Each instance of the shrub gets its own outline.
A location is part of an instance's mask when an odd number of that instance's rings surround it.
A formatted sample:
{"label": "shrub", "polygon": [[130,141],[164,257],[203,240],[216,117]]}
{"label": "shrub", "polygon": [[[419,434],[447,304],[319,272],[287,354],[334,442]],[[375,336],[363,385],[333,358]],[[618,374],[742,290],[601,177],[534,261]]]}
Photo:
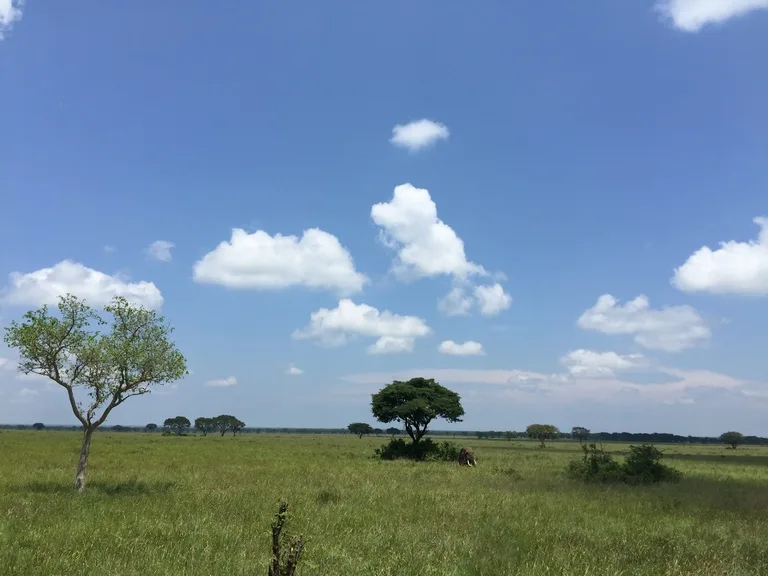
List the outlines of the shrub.
{"label": "shrub", "polygon": [[621,464],[615,461],[611,455],[607,453],[602,448],[597,448],[596,444],[593,443],[588,446],[584,445],[581,446],[584,453],[583,458],[569,462],[567,469],[568,476],[585,481],[600,482],[614,482],[622,480],[623,472]]}
{"label": "shrub", "polygon": [[444,441],[439,444],[428,438],[424,439],[417,443],[408,442],[402,438],[393,438],[388,442],[375,450],[375,456],[383,460],[408,459],[418,461],[457,461],[460,449],[454,442]]}
{"label": "shrub", "polygon": [[635,482],[639,483],[648,484],[660,482],[677,482],[682,476],[682,472],[661,463],[663,456],[662,452],[652,445],[643,444],[638,446],[630,446],[630,453],[627,457],[624,464],[625,472],[626,476]]}
{"label": "shrub", "polygon": [[599,448],[594,443],[587,446],[582,446],[584,454],[582,459],[571,461],[567,468],[568,475],[572,478],[590,482],[623,482],[631,484],[648,484],[662,482],[676,482],[682,477],[682,473],[660,462],[663,457],[662,452],[652,445],[630,446],[630,453],[623,463],[616,462],[610,454]]}

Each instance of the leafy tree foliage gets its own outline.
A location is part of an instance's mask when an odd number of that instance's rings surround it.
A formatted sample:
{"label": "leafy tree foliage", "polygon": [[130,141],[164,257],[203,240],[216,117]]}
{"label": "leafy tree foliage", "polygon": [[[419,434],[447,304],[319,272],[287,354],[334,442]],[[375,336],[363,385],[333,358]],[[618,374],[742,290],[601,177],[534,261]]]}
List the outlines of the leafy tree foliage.
{"label": "leafy tree foliage", "polygon": [[366,423],[356,422],[348,425],[348,429],[350,433],[354,434],[361,438],[365,435],[373,434],[374,430],[372,426]]}
{"label": "leafy tree foliage", "polygon": [[183,416],[176,416],[178,417],[169,418],[164,421],[164,427],[171,433],[177,435],[183,435],[188,433],[191,425],[189,419]]}
{"label": "leafy tree foliage", "polygon": [[577,427],[572,428],[571,434],[572,438],[579,440],[582,445],[589,438],[590,434],[590,430],[583,427]]}
{"label": "leafy tree foliage", "polygon": [[385,432],[389,435],[396,436],[400,434],[401,430],[399,428],[395,427],[390,427],[385,430]]}
{"label": "leafy tree foliage", "polygon": [[433,379],[428,379],[417,377],[406,382],[394,381],[372,396],[372,411],[375,418],[382,423],[389,423],[394,421],[403,422],[406,431],[414,444],[418,443],[427,431],[429,424],[436,418],[442,418],[450,422],[460,422],[464,412],[458,394],[442,386]]}
{"label": "leafy tree foliage", "polygon": [[33,429],[39,431],[45,429],[45,425],[43,423],[37,422],[32,425],[32,427]]}
{"label": "leafy tree foliage", "polygon": [[582,445],[584,454],[582,459],[571,461],[567,468],[568,475],[572,478],[590,482],[602,482],[607,483],[622,482],[630,484],[649,484],[661,482],[676,482],[683,476],[680,471],[661,463],[663,453],[654,446],[645,444],[637,446],[630,446],[630,452],[623,463],[616,462],[611,455],[593,443],[588,446]]}
{"label": "leafy tree foliage", "polygon": [[213,418],[201,417],[196,418],[193,426],[205,436],[210,432],[215,429],[215,423]]}
{"label": "leafy tree foliage", "polygon": [[150,432],[154,432],[158,428],[157,424],[154,423],[150,423],[145,426],[145,431]]}
{"label": "leafy tree foliage", "polygon": [[558,428],[553,425],[543,424],[532,424],[527,427],[526,431],[529,438],[539,440],[542,448],[545,447],[545,440],[553,440],[559,438],[560,433]]}
{"label": "leafy tree foliage", "polygon": [[734,431],[730,431],[723,433],[720,437],[720,441],[725,444],[729,445],[732,449],[736,449],[740,444],[744,443],[744,437],[742,433]]}
{"label": "leafy tree foliage", "polygon": [[[65,390],[71,409],[84,430],[75,482],[76,487],[80,492],[86,488],[88,459],[93,432],[106,421],[111,411],[131,397],[150,393],[152,386],[173,382],[187,374],[185,358],[170,340],[172,329],[155,312],[132,304],[122,297],[115,297],[104,309],[110,320],[105,320],[83,300],[69,294],[59,298],[58,317],[51,315],[47,306],[26,313],[21,323],[13,322],[5,329],[4,341],[9,347],[17,349],[20,357],[19,370],[25,374],[33,373],[47,377]],[[88,398],[78,400],[76,393],[83,389]]]}
{"label": "leafy tree foliage", "polygon": [[228,432],[232,432],[233,436],[237,434],[241,429],[245,427],[245,423],[234,416],[228,415],[220,415],[212,419],[213,425],[213,429],[219,432],[222,437]]}

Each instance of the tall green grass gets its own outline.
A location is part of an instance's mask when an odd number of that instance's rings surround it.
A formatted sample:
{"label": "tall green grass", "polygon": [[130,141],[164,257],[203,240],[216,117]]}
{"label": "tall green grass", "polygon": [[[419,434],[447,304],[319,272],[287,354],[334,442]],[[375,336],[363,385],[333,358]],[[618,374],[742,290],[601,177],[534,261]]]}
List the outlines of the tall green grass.
{"label": "tall green grass", "polygon": [[[4,576],[265,575],[269,556],[269,527],[281,499],[290,502],[289,533],[305,535],[306,549],[299,572],[305,576],[588,575],[768,575],[768,448],[741,448],[734,451],[715,446],[666,446],[665,461],[686,473],[680,484],[643,487],[586,485],[567,479],[562,471],[570,459],[580,457],[578,444],[559,442],[540,450],[535,442],[471,441],[480,466],[466,469],[447,463],[379,462],[369,456],[386,439],[327,436],[162,437],[158,434],[100,433],[93,439],[89,491],[79,496],[71,490],[80,439],[75,432],[0,432],[0,573]],[[612,452],[626,451],[627,446],[611,445]]]}

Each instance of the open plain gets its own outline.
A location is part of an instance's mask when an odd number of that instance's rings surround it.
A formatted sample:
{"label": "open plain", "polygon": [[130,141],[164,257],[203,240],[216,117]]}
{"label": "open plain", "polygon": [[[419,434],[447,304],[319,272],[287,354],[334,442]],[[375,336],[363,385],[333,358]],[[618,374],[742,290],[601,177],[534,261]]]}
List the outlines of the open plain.
{"label": "open plain", "polygon": [[[71,432],[4,431],[0,435],[0,565],[7,576],[261,575],[265,574],[270,552],[270,525],[281,499],[290,503],[288,533],[305,535],[306,551],[298,573],[307,576],[586,575],[738,575],[768,575],[768,448],[683,445],[662,445],[666,462],[686,473],[681,483],[650,486],[584,485],[564,477],[566,462],[580,455],[578,442],[553,442],[544,449],[529,441],[460,439],[476,450],[478,468],[463,468],[447,463],[381,462],[370,458],[375,447],[387,441],[385,437],[259,435],[166,437],[156,434],[99,432],[94,439],[90,463],[90,483],[86,494],[75,494],[72,484],[81,435]],[[605,444],[618,457],[627,445]]]}

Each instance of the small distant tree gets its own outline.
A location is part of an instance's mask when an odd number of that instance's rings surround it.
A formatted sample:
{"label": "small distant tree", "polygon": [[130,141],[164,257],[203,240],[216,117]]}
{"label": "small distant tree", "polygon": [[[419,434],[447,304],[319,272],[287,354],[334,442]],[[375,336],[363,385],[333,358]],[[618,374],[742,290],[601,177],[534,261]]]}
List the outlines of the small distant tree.
{"label": "small distant tree", "polygon": [[376,436],[378,436],[384,433],[384,430],[380,428],[375,428],[374,427],[373,432]]}
{"label": "small distant tree", "polygon": [[535,439],[540,441],[540,446],[544,449],[546,440],[553,440],[558,438],[560,434],[558,428],[553,425],[539,424],[532,424],[527,427],[526,431],[529,438]]}
{"label": "small distant tree", "polygon": [[356,435],[361,439],[364,435],[368,435],[374,432],[374,430],[372,426],[366,423],[357,422],[349,424],[347,428],[349,432]]}
{"label": "small distant tree", "polygon": [[164,427],[171,433],[175,435],[183,435],[188,433],[191,425],[189,419],[183,416],[176,416],[178,417],[169,418],[164,421]]}
{"label": "small distant tree", "polygon": [[[170,340],[173,329],[153,311],[132,304],[123,297],[115,297],[103,310],[112,318],[105,320],[83,300],[69,294],[59,298],[58,317],[49,313],[47,305],[26,313],[21,323],[13,322],[5,329],[4,341],[9,347],[18,349],[20,360],[18,368],[21,373],[45,376],[66,390],[69,405],[82,426],[83,434],[75,481],[76,490],[82,491],[86,489],[88,461],[93,432],[103,424],[114,409],[131,397],[150,393],[153,386],[171,383],[187,374],[185,358]],[[85,390],[87,397],[78,399],[77,390]]]}
{"label": "small distant tree", "polygon": [[154,423],[150,423],[145,426],[145,431],[149,432],[153,432],[157,430],[158,426]]}
{"label": "small distant tree", "polygon": [[742,433],[734,431],[729,431],[721,434],[720,439],[721,442],[729,446],[733,449],[737,449],[739,445],[744,443],[744,437]]}
{"label": "small distant tree", "polygon": [[571,434],[572,438],[579,440],[580,444],[583,444],[590,437],[591,431],[583,427],[577,427],[572,428]]}
{"label": "small distant tree", "polygon": [[39,431],[45,429],[45,425],[43,423],[37,422],[38,423],[34,423],[32,426],[33,429]]}
{"label": "small distant tree", "polygon": [[414,444],[418,444],[427,431],[429,424],[436,418],[442,418],[450,422],[460,422],[464,412],[458,394],[442,386],[434,380],[419,377],[404,381],[394,381],[372,396],[372,413],[379,422],[388,423],[395,421],[404,423],[405,430]]}
{"label": "small distant tree", "polygon": [[214,430],[214,419],[205,417],[196,418],[193,426],[205,436],[210,432]]}
{"label": "small distant tree", "polygon": [[245,423],[234,416],[228,415],[220,415],[212,419],[213,427],[212,429],[218,431],[222,437],[228,432],[232,432],[233,437],[245,427]]}
{"label": "small distant tree", "polygon": [[395,427],[390,427],[385,430],[388,435],[395,436],[399,435],[401,431],[399,428]]}

